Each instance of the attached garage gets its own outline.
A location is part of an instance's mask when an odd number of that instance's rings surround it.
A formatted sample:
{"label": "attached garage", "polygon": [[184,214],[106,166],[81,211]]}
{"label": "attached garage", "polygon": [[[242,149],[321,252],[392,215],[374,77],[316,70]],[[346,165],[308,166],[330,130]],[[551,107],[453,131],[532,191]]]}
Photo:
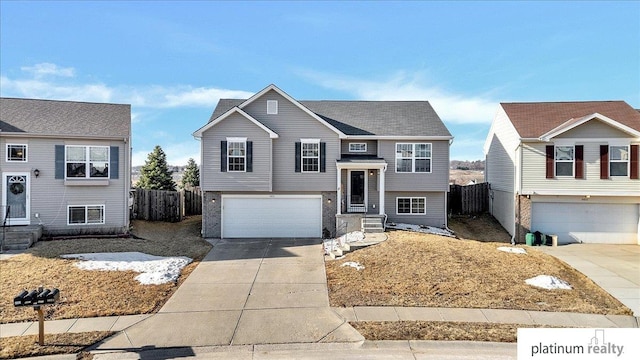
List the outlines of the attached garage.
{"label": "attached garage", "polygon": [[282,195],[244,196],[222,195],[222,238],[320,238],[322,233],[322,199],[320,195]]}
{"label": "attached garage", "polygon": [[531,231],[539,231],[546,234],[557,234],[559,243],[573,243],[578,242],[591,243],[638,244],[639,204],[610,204],[584,203],[537,203],[533,202],[532,206]]}

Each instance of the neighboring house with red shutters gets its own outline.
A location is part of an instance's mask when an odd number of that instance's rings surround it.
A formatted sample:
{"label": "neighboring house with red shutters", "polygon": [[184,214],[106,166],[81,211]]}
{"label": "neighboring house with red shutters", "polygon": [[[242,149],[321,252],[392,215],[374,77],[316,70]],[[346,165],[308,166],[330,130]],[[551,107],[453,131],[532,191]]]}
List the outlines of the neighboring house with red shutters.
{"label": "neighboring house with red shutters", "polygon": [[0,221],[16,231],[27,226],[38,227],[46,235],[120,234],[128,232],[129,224],[128,200],[130,187],[131,119],[131,105],[13,98],[0,98],[0,172],[2,176],[1,214]]}
{"label": "neighboring house with red shutters", "polygon": [[312,237],[331,236],[355,230],[382,231],[384,220],[444,227],[447,223],[447,198],[449,175],[449,148],[452,136],[427,101],[298,101],[272,84],[248,99],[220,99],[208,123],[193,134],[201,141],[201,188],[203,192],[203,214],[202,235],[209,238],[284,237]]}
{"label": "neighboring house with red shutters", "polygon": [[573,102],[501,103],[490,129],[484,148],[486,159],[485,180],[490,183],[490,212],[518,242],[524,242],[526,233],[538,231],[547,234],[556,234],[560,243],[573,242],[639,244],[640,220],[640,186],[638,161],[640,140],[640,113],[623,101],[587,101]]}

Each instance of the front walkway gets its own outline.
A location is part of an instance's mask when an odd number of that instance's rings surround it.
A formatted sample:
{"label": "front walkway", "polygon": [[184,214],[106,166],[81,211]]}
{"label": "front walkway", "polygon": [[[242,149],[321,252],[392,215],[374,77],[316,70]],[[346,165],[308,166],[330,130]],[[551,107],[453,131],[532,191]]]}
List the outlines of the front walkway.
{"label": "front walkway", "polygon": [[544,252],[558,258],[587,276],[606,291],[632,310],[635,316],[640,316],[640,245],[588,244],[570,244],[556,247],[542,246],[538,248]]}

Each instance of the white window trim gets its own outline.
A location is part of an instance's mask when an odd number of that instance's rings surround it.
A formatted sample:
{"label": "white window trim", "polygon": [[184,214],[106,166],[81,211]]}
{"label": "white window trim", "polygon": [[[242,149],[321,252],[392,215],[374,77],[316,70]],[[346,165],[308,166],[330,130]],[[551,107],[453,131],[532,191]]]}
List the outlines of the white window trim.
{"label": "white window trim", "polygon": [[[301,139],[300,152],[301,150],[300,156],[301,165],[300,163],[300,169],[302,173],[320,173],[320,139]],[[316,144],[318,148],[318,156],[304,156],[304,144]],[[304,171],[304,159],[312,159],[317,158],[317,170],[310,171],[308,170]]]}
{"label": "white window trim", "polygon": [[[396,197],[396,215],[426,215],[427,205],[426,197]],[[408,213],[400,213],[399,210],[398,201],[401,199],[409,199],[410,201],[410,212]],[[424,212],[420,213],[414,213],[413,210],[413,202],[414,200],[418,200],[421,199],[424,201]]]}
{"label": "white window trim", "polygon": [[[67,226],[78,226],[97,225],[101,225],[105,224],[105,219],[106,215],[105,206],[104,204],[94,204],[90,205],[67,205]],[[70,213],[69,215],[70,208],[78,208],[83,207],[85,212],[85,223],[71,223],[70,220]],[[101,208],[102,212],[102,217],[101,222],[95,222],[89,223],[87,222],[88,218],[88,211],[89,207],[96,207]]]}
{"label": "white window trim", "polygon": [[[631,161],[630,160],[631,156],[630,151],[630,144],[609,144],[609,149],[608,153],[609,161],[609,176],[612,177],[622,178],[629,177],[630,173],[630,165]],[[625,147],[627,151],[627,160],[613,160],[611,157],[613,153],[611,150],[612,147]],[[627,164],[626,168],[626,175],[612,175],[612,164],[615,163],[623,163],[623,162]]]}
{"label": "white window trim", "polygon": [[[29,153],[28,148],[28,144],[8,143],[7,143],[5,148],[6,152],[6,162],[19,163],[29,162],[28,161],[28,157]],[[12,146],[23,146],[24,148],[25,153],[24,160],[10,160],[9,157],[10,152],[9,149]]]}
{"label": "white window trim", "polygon": [[[109,179],[111,175],[110,171],[106,177],[91,177],[90,166],[91,162],[90,153],[90,148],[107,148],[107,160],[105,161],[109,166],[111,163],[110,155],[111,156],[110,146],[102,145],[65,145],[65,151],[64,158],[65,162],[64,169],[64,173],[65,179],[72,180],[89,179],[96,180],[105,179]],[[85,177],[67,177],[67,163],[77,163],[80,161],[71,161],[67,160],[68,149],[71,147],[83,147],[85,150]]]}
{"label": "white window trim", "polygon": [[[234,172],[239,173],[246,172],[247,164],[247,138],[227,138],[227,172]],[[244,155],[240,156],[231,156],[229,153],[232,143],[243,143],[244,151]],[[231,165],[230,158],[243,158],[244,162],[243,170],[232,170]]]}
{"label": "white window trim", "polygon": [[[410,174],[414,173],[423,174],[432,173],[433,161],[433,147],[432,143],[423,142],[409,143],[402,143],[398,142],[400,143],[395,143],[395,148],[394,148],[396,164],[395,162],[395,172],[398,173]],[[416,157],[415,154],[416,154],[415,147],[420,144],[424,144],[429,145],[429,148],[431,156],[427,157]],[[420,160],[425,159],[431,160],[430,161],[429,171],[425,172],[416,172],[415,169],[416,160]],[[412,154],[411,158],[407,157],[398,156],[398,145],[412,145]],[[398,171],[398,159],[411,159],[412,168],[410,172],[406,171]]]}
{"label": "white window trim", "polygon": [[272,115],[278,114],[278,101],[276,100],[267,100],[267,114]]}
{"label": "white window trim", "polygon": [[[366,153],[367,151],[367,143],[349,143],[349,152],[358,153]],[[360,150],[356,150],[351,147],[354,145],[363,145],[364,147]]]}
{"label": "white window trim", "polygon": [[[556,144],[554,147],[554,176],[563,178],[561,177],[571,178],[575,177],[575,159],[576,161],[575,145],[571,144],[572,145],[566,144],[559,144],[561,145]],[[557,148],[560,147],[571,147],[573,150],[573,159],[571,160],[557,160],[556,158],[557,152]],[[557,172],[557,167],[556,165],[558,162],[563,163],[571,163],[571,175],[558,175]]]}

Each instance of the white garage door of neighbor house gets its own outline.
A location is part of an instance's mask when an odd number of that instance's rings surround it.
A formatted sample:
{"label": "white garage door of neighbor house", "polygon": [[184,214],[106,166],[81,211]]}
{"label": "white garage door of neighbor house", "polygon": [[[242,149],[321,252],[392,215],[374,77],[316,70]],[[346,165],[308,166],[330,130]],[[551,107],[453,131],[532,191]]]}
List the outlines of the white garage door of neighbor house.
{"label": "white garage door of neighbor house", "polygon": [[588,243],[638,244],[639,209],[637,204],[630,204],[558,203],[532,203],[532,231],[539,231],[546,234],[557,234],[559,243],[573,243],[577,242]]}
{"label": "white garage door of neighbor house", "polygon": [[321,238],[322,222],[321,196],[284,196],[262,197],[228,197],[224,196],[222,202],[222,238],[272,238],[279,237],[290,238],[294,237],[305,238]]}

